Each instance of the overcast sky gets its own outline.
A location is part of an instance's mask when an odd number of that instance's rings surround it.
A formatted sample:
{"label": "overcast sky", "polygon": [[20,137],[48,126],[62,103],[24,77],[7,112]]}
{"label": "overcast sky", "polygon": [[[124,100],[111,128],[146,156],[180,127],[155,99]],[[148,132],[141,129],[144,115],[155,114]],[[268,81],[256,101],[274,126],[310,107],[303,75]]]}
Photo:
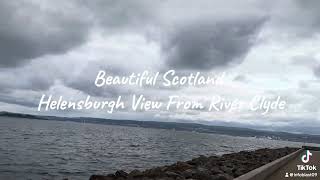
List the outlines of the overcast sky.
{"label": "overcast sky", "polygon": [[[185,111],[132,112],[127,110],[110,115],[103,111],[59,112],[50,112],[45,114],[64,116],[86,116],[125,119],[176,121],[190,121],[208,123],[222,123],[298,132],[316,131],[320,126],[320,1],[286,0],[279,1],[231,0],[194,0],[190,1],[166,0],[151,1],[147,0],[128,1],[96,0],[85,1],[79,0],[57,0],[53,1],[33,0],[19,0],[15,1],[0,1],[0,111],[6,111],[38,114],[37,107],[42,94],[62,95],[71,99],[80,99],[89,95],[97,99],[111,99],[119,95],[127,96],[142,93],[148,97],[164,99],[173,94],[188,98],[206,101],[206,97],[221,95],[227,98],[239,98],[245,101],[256,95],[275,96],[279,95],[286,99],[288,106],[285,111],[276,111],[264,116],[258,113],[244,111],[231,113],[227,112]],[[223,85],[203,88],[185,87],[170,89],[156,87],[152,88],[125,87],[121,86],[98,88],[94,86],[94,80],[99,70],[105,70],[111,74],[127,74],[145,70],[162,72],[171,69],[184,73],[192,72],[215,73],[226,72],[228,78]]]}

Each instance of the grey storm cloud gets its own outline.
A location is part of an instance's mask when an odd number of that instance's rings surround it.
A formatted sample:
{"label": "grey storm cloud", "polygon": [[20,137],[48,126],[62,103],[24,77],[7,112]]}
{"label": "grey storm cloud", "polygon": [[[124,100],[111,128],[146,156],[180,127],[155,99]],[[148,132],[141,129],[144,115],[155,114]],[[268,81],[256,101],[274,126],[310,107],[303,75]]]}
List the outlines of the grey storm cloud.
{"label": "grey storm cloud", "polygon": [[319,10],[320,2],[316,0],[305,1],[301,0],[286,0],[282,1],[273,2],[269,1],[264,2],[264,6],[269,7],[270,17],[270,23],[271,27],[280,30],[276,33],[282,34],[286,37],[295,38],[311,38],[315,35],[319,33],[320,27],[320,12]]}
{"label": "grey storm cloud", "polygon": [[68,14],[65,9],[61,8],[63,12],[55,10],[46,9],[39,4],[28,3],[24,1],[21,0],[17,1],[0,1],[0,55],[1,53],[0,67],[12,67],[23,64],[28,60],[33,59],[48,54],[61,54],[83,43],[86,39],[89,29],[88,22],[83,18],[72,16],[72,13]]}
{"label": "grey storm cloud", "polygon": [[147,20],[151,22],[152,12],[151,3],[147,1],[137,1],[133,2],[123,1],[101,0],[83,1],[72,0],[67,2],[58,0],[58,1],[33,2],[22,0],[16,1],[0,1],[0,52],[1,56],[0,63],[0,68],[19,66],[33,59],[46,55],[50,55],[63,54],[85,43],[91,30],[97,25],[105,31],[112,32],[120,32],[123,30],[134,31],[135,28],[140,28],[146,25]]}
{"label": "grey storm cloud", "polygon": [[300,56],[295,56],[293,57],[291,62],[292,62],[293,65],[298,65],[309,67],[313,67],[317,65],[317,61],[314,57],[306,55],[298,55]]}
{"label": "grey storm cloud", "polygon": [[[26,90],[39,91],[43,91],[47,90],[54,84],[54,80],[53,76],[48,75],[46,71],[37,71],[37,69],[29,68],[22,68],[20,69],[15,69],[10,71],[8,70],[3,70],[0,74],[0,83],[1,85],[0,92],[8,91],[13,90]],[[30,72],[27,71],[32,71]]]}
{"label": "grey storm cloud", "polygon": [[[97,62],[94,64],[90,64],[84,68],[81,72],[73,76],[70,76],[70,78],[65,78],[63,81],[64,85],[75,90],[77,90],[89,95],[97,97],[107,97],[111,98],[116,97],[120,95],[126,95],[130,94],[130,90],[127,88],[123,86],[108,86],[96,87],[95,84],[95,80],[97,75],[100,70],[102,70],[106,71],[109,75],[116,76],[127,74],[124,70],[120,68],[114,67],[111,68],[104,64],[100,64]],[[81,79],[81,81],[78,80]]]}
{"label": "grey storm cloud", "polygon": [[240,63],[253,45],[255,41],[256,36],[266,19],[264,17],[259,19],[234,20],[218,22],[218,23],[207,21],[201,23],[197,22],[181,27],[171,35],[165,44],[163,50],[165,54],[168,65],[174,68],[208,70],[216,67],[225,66],[234,63]]}
{"label": "grey storm cloud", "polygon": [[104,26],[106,31],[115,30],[113,29],[119,30],[119,28],[128,28],[132,30],[135,27],[139,27],[146,26],[145,22],[151,22],[151,19],[154,19],[154,13],[152,10],[154,6],[154,2],[143,0],[132,1],[120,0],[115,1],[113,0],[93,0],[91,1],[84,1],[83,4],[85,6],[92,12],[95,19],[100,25]]}
{"label": "grey storm cloud", "polygon": [[320,14],[319,9],[320,5],[320,1],[316,0],[305,1],[299,0],[295,0],[296,3],[298,7],[298,11],[300,11],[294,16],[292,16],[295,21],[300,23],[300,28],[304,28],[306,29],[305,33],[307,34],[311,34],[318,33],[320,29]]}
{"label": "grey storm cloud", "polygon": [[246,75],[240,74],[238,75],[235,77],[234,77],[233,81],[236,81],[245,83],[249,82],[249,81]]}
{"label": "grey storm cloud", "polygon": [[[66,82],[65,85],[73,89],[78,90],[87,94],[91,96],[100,97],[106,97],[110,98],[120,96],[118,95],[123,95],[121,92],[121,90],[123,89],[112,86],[108,87],[97,87],[91,82],[94,82],[94,80],[88,79],[89,80],[84,80],[80,82],[78,81],[76,81]],[[129,94],[129,92],[124,93],[127,94]]]}
{"label": "grey storm cloud", "polygon": [[3,95],[5,94],[0,94],[0,102],[8,103],[9,104],[13,104],[29,107],[37,107],[38,105],[33,99],[29,99],[29,100],[25,99],[21,99],[14,97],[6,95],[8,94]]}
{"label": "grey storm cloud", "polygon": [[[297,94],[292,88],[296,86],[293,80],[287,82],[287,89],[282,92],[275,88],[278,83],[283,83],[277,77],[272,84],[264,83],[257,83],[260,77],[262,81],[273,73],[279,71],[280,78],[286,78],[279,65],[287,63],[287,59],[277,56],[278,52],[265,54],[273,49],[277,50],[278,45],[299,44],[305,40],[312,43],[318,39],[314,34],[318,34],[320,25],[319,1],[285,0],[280,2],[242,1],[233,0],[227,1],[204,0],[183,2],[179,0],[165,1],[138,0],[134,1],[118,0],[92,0],[88,1],[76,0],[57,0],[53,1],[31,0],[18,0],[14,1],[0,1],[0,102],[6,107],[16,107],[18,112],[21,106],[27,107],[34,111],[42,93],[47,94],[79,97],[89,95],[99,99],[113,98],[120,95],[126,98],[133,94],[144,94],[147,98],[168,101],[167,97],[174,94],[195,96],[210,96],[220,92],[230,98],[240,96],[245,98],[255,91],[274,89],[274,92],[263,92],[263,94],[275,95],[278,91],[292,104],[301,105],[301,112],[306,109],[313,118],[320,111],[313,105],[319,102],[318,84],[312,79],[299,79],[302,93]],[[178,75],[182,76],[197,70],[205,73],[218,72],[222,70],[229,70],[236,75],[232,80],[238,82],[239,91],[219,91],[224,87],[210,88],[192,88],[181,86],[173,88],[166,88],[158,85],[153,87],[119,86],[107,86],[99,88],[94,85],[95,78],[99,70],[104,70],[113,75],[128,75],[133,72],[144,70],[160,71],[160,75],[169,69],[175,69]],[[319,60],[310,56],[319,57],[316,53],[312,55],[307,54],[309,51],[302,48],[296,51],[306,56],[297,57],[288,65],[292,71],[288,72],[288,76],[296,71],[314,75],[320,79],[320,71]],[[171,112],[163,111],[171,118],[183,113],[191,115],[198,115],[206,119],[206,114],[198,110],[181,112],[172,110]],[[270,66],[262,67],[264,72],[256,72],[269,60],[264,60],[264,55],[280,59],[270,59]],[[243,92],[242,89],[253,87],[250,92]],[[271,64],[279,60],[279,64]],[[237,6],[236,10],[230,4]],[[296,74],[292,77],[301,76]],[[227,81],[226,86],[230,87]]]}
{"label": "grey storm cloud", "polygon": [[[201,69],[205,70],[234,63],[240,63],[253,44],[255,36],[266,19],[262,18],[258,19],[246,18],[247,15],[231,20],[226,19],[218,23],[214,17],[204,17],[196,19],[193,23],[183,18],[182,14],[175,14],[174,9],[177,1],[172,1],[173,8],[168,14],[179,16],[181,21],[170,24],[171,20],[164,16],[161,7],[169,3],[165,1],[152,2],[144,0],[133,1],[135,2],[121,0],[117,1],[106,0],[79,1],[75,0],[67,1],[50,1],[43,3],[32,1],[17,0],[19,1],[0,1],[0,51],[1,55],[0,67],[13,67],[24,63],[29,60],[50,54],[63,54],[85,42],[91,29],[97,26],[105,31],[122,32],[122,30],[133,31],[146,28],[151,26],[165,34],[163,46],[164,56],[169,67],[185,69]],[[278,7],[284,13],[275,13],[270,15],[272,21],[276,20],[278,25],[298,31],[311,32],[318,32],[320,25],[319,1],[312,1],[304,2],[297,0],[292,2],[272,3],[274,7]],[[174,33],[168,33],[166,27],[174,24],[175,28]],[[221,3],[208,0],[212,5]],[[196,12],[190,12],[191,16],[196,16]],[[47,2],[49,8],[44,7]],[[292,8],[283,9],[288,6]],[[262,8],[262,12],[266,9]]]}
{"label": "grey storm cloud", "polygon": [[292,64],[295,65],[304,66],[308,68],[312,71],[315,76],[320,78],[320,63],[317,58],[310,56],[306,56],[307,55],[303,56],[296,56],[292,58]]}
{"label": "grey storm cloud", "polygon": [[317,76],[319,79],[320,77],[320,65],[317,65],[313,70],[313,71],[316,77]]}

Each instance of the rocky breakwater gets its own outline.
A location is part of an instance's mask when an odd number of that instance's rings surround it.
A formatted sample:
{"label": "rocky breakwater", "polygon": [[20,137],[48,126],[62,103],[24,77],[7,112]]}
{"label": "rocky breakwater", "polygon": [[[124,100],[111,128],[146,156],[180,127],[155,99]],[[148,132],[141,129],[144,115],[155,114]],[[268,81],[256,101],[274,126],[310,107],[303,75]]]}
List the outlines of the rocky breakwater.
{"label": "rocky breakwater", "polygon": [[261,149],[253,151],[242,151],[237,153],[225,154],[221,156],[201,156],[192,160],[184,162],[178,162],[174,164],[160,167],[157,167],[145,170],[144,171],[134,170],[128,173],[124,171],[118,171],[113,174],[103,175],[92,175],[89,180],[183,180],[187,179],[192,180],[229,180],[242,175],[248,172],[266,164],[291,153],[299,149],[296,148],[285,148],[273,149]]}

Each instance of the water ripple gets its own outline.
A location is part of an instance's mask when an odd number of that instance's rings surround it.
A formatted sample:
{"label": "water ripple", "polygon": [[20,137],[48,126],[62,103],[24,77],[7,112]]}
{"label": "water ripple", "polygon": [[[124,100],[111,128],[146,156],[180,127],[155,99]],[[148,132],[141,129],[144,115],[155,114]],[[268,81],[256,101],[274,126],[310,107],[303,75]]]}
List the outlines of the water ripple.
{"label": "water ripple", "polygon": [[85,124],[70,122],[48,121],[8,118],[1,117],[0,122],[0,179],[61,179],[66,177],[72,179],[86,179],[93,174],[110,173],[120,169],[128,170],[137,169],[141,169],[173,163],[177,161],[184,161],[200,155],[205,155],[220,154],[265,147],[301,146],[301,143],[296,143],[263,139],[247,138],[189,132],[183,132],[167,130],[130,127],[111,126],[92,124]]}

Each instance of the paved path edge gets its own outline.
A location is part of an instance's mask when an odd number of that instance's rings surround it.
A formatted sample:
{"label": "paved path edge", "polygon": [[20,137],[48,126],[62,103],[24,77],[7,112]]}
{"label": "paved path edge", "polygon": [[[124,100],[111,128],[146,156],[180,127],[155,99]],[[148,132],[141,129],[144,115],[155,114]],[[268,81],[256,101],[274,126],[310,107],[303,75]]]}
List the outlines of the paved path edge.
{"label": "paved path edge", "polygon": [[277,170],[285,165],[290,161],[298,156],[304,149],[300,149],[288,155],[271,162],[265,165],[251,171],[245,174],[234,179],[235,180],[258,180],[256,179],[263,180],[265,179]]}

